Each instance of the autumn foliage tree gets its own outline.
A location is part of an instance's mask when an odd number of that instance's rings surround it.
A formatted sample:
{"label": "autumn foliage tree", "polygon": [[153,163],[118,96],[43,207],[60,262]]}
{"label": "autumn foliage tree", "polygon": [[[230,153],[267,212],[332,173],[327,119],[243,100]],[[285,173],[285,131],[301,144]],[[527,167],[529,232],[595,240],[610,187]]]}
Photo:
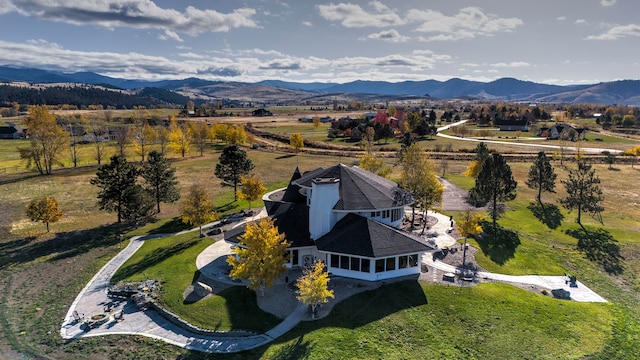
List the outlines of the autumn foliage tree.
{"label": "autumn foliage tree", "polygon": [[295,133],[291,135],[290,140],[290,144],[291,146],[295,151],[297,154],[304,146],[304,142],[303,138],[300,133]]}
{"label": "autumn foliage tree", "polygon": [[251,209],[252,201],[258,200],[267,190],[264,186],[261,180],[255,177],[251,176],[252,177],[241,177],[241,189],[237,195],[240,199],[249,201],[249,209]]}
{"label": "autumn foliage tree", "polygon": [[474,237],[480,234],[483,230],[480,224],[482,220],[482,215],[476,214],[469,210],[465,210],[462,214],[461,218],[457,223],[457,230],[462,236],[466,238],[470,237]]}
{"label": "autumn foliage tree", "polygon": [[417,201],[412,204],[412,224],[415,216],[415,207],[420,204],[425,210],[442,200],[443,188],[437,179],[434,165],[421,148],[414,143],[403,151],[401,161],[402,170],[400,182],[401,187],[409,191],[415,196]]}
{"label": "autumn foliage tree", "polygon": [[260,295],[264,296],[264,288],[272,286],[274,281],[287,271],[285,264],[289,261],[286,255],[291,244],[285,240],[285,234],[280,234],[272,219],[268,218],[263,218],[256,222],[248,223],[246,227],[245,232],[240,238],[239,246],[233,249],[234,254],[227,256],[227,262],[231,267],[230,276],[234,278],[245,279],[249,281],[248,287],[253,290],[258,290]]}
{"label": "autumn foliage tree", "polygon": [[182,221],[193,226],[198,226],[201,238],[203,236],[202,227],[203,225],[216,219],[216,214],[212,203],[205,187],[199,184],[193,184],[189,189],[189,190],[181,205]]}
{"label": "autumn foliage tree", "polygon": [[334,298],[334,291],[327,288],[330,280],[328,274],[325,270],[325,264],[319,260],[310,268],[304,269],[301,277],[298,278],[295,284],[297,288],[296,292],[297,294],[296,298],[303,303],[311,306],[312,316],[315,316],[316,309],[319,304],[327,303],[329,298]]}
{"label": "autumn foliage tree", "polygon": [[181,157],[185,157],[185,154],[189,151],[193,137],[191,131],[191,129],[183,124],[178,124],[176,121],[171,124],[169,135],[169,143],[175,154],[181,154]]}
{"label": "autumn foliage tree", "polygon": [[28,147],[18,149],[21,159],[25,161],[28,168],[36,168],[41,175],[51,174],[53,165],[63,165],[59,158],[62,152],[66,149],[69,142],[70,136],[61,126],[57,124],[55,115],[51,114],[46,106],[34,106],[29,109],[29,114],[24,120],[25,126],[28,130],[30,138]]}
{"label": "autumn foliage tree", "polygon": [[46,224],[47,233],[49,231],[49,224],[57,222],[61,218],[63,214],[59,207],[58,203],[56,199],[51,197],[44,197],[44,198],[32,200],[26,207],[26,213],[31,221],[39,221]]}

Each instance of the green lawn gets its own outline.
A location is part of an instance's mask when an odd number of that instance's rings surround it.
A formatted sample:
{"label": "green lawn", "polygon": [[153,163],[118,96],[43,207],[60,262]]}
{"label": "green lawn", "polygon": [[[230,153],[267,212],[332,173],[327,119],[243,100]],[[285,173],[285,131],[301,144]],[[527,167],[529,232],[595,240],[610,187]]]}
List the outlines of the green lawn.
{"label": "green lawn", "polygon": [[279,322],[278,318],[268,313],[261,311],[257,306],[255,293],[244,287],[237,286],[224,290],[219,294],[193,303],[185,303],[183,294],[186,288],[196,280],[198,275],[195,263],[195,257],[212,243],[211,238],[198,238],[198,232],[191,232],[182,235],[149,240],[115,273],[112,281],[140,281],[149,278],[162,282],[162,301],[164,306],[187,321],[202,328],[214,329],[226,331],[234,329],[239,329],[257,332],[263,332],[273,327]]}

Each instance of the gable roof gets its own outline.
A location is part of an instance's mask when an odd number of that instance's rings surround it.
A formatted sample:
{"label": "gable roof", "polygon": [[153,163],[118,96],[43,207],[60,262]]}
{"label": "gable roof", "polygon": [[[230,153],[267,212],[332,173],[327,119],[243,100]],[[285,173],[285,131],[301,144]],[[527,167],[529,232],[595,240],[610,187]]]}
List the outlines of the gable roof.
{"label": "gable roof", "polygon": [[316,245],[319,250],[328,252],[375,258],[404,254],[424,252],[435,249],[418,237],[370,219],[351,213],[339,221],[330,232],[316,240]]}
{"label": "gable roof", "polygon": [[0,126],[0,134],[12,135],[18,131],[14,126]]}
{"label": "gable roof", "polygon": [[399,187],[395,183],[356,166],[350,167],[339,164],[326,169],[321,168],[305,173],[301,178],[292,182],[294,184],[304,188],[311,188],[313,180],[319,178],[330,178],[339,179],[339,191],[340,199],[334,207],[335,210],[345,210],[349,211],[362,210],[387,209],[411,204],[414,200],[413,196],[407,191]]}

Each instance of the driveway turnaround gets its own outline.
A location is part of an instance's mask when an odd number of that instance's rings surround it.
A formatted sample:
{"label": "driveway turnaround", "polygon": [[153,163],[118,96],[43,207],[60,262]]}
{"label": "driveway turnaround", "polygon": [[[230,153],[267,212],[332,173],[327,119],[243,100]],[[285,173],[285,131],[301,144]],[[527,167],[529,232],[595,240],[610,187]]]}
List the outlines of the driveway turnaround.
{"label": "driveway turnaround", "polygon": [[[152,310],[140,311],[132,301],[123,301],[115,304],[109,312],[105,312],[105,306],[114,301],[106,295],[111,279],[118,268],[141,247],[145,240],[168,235],[152,235],[144,237],[135,237],[131,239],[129,245],[108,262],[89,282],[76,298],[69,309],[60,330],[61,336],[66,339],[118,334],[140,335],[164,341],[188,349],[211,353],[230,353],[252,349],[266,344],[289,331],[301,321],[310,319],[307,311],[308,307],[300,303],[291,307],[291,311],[280,324],[263,334],[235,336],[231,333],[223,333],[212,335],[202,335],[194,333],[176,325]],[[504,282],[530,284],[550,289],[564,289],[570,292],[572,301],[607,302],[580,282],[576,282],[577,287],[570,287],[562,276],[513,276],[483,272],[479,272],[477,277]],[[206,249],[196,258],[197,267],[213,279],[223,280],[226,276],[217,267],[212,265],[214,261],[230,253],[230,248],[223,243],[217,242]],[[456,244],[456,240],[448,234],[451,226],[449,217],[434,212],[428,215],[434,217],[438,220],[424,235],[430,237],[440,248]],[[456,267],[434,259],[430,256],[424,256],[423,264],[447,272],[455,273]],[[83,319],[97,319],[102,318],[105,322],[87,331],[84,330]],[[348,289],[354,292],[364,291],[348,284],[339,292],[340,298],[336,302],[348,297]],[[341,284],[340,278],[335,278],[336,284]],[[326,307],[326,312],[330,312],[330,307]]]}

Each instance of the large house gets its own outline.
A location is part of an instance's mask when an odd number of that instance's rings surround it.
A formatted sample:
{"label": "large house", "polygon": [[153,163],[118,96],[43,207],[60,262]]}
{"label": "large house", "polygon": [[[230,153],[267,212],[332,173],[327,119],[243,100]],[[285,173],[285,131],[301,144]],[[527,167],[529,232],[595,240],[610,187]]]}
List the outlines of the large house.
{"label": "large house", "polygon": [[[329,168],[321,168],[302,174],[297,168],[287,188],[280,189],[267,194],[263,198],[268,215],[272,218],[280,233],[284,233],[287,240],[291,243],[288,267],[293,268],[310,266],[317,258],[327,263],[328,271],[334,275],[371,281],[375,281],[420,273],[422,255],[435,249],[419,237],[400,229],[404,216],[404,207],[413,203],[414,197],[391,181],[355,166],[351,167],[340,164]],[[225,241],[237,245],[244,230],[244,225],[225,232]]]}

